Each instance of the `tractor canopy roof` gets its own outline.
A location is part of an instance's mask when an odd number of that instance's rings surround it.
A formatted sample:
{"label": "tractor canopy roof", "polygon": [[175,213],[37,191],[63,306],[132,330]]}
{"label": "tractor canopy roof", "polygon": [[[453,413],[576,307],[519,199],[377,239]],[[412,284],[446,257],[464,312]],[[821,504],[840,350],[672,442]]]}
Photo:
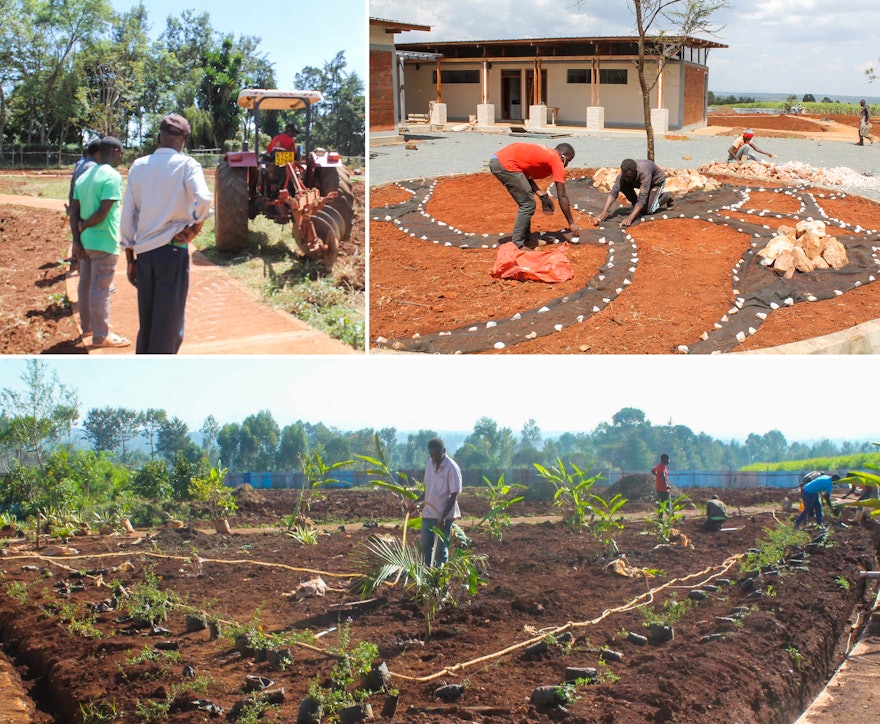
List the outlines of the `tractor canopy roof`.
{"label": "tractor canopy roof", "polygon": [[261,110],[297,110],[321,101],[323,95],[318,91],[296,90],[260,89],[244,89],[239,93],[237,101],[238,105],[244,108],[251,109],[257,107]]}

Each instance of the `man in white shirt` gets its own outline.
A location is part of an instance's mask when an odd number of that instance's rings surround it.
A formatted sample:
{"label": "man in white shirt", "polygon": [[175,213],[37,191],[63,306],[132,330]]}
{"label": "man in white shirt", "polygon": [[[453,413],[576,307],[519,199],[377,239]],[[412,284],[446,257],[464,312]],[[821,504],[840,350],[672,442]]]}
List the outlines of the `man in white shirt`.
{"label": "man in white shirt", "polygon": [[211,212],[213,198],[198,162],[182,153],[191,130],[186,119],[175,113],[162,118],[159,131],[159,148],[151,155],[137,159],[131,166],[122,212],[121,245],[126,251],[128,280],[138,289],[139,329],[136,348],[138,354],[176,354],[183,340],[185,308],[189,282],[189,243],[198,233]]}
{"label": "man in white shirt", "polygon": [[[457,498],[462,488],[462,478],[460,469],[456,462],[447,455],[443,441],[439,438],[432,438],[427,445],[430,457],[426,467],[424,482],[425,488],[421,521],[421,550],[425,564],[432,567],[444,564],[448,561],[448,544],[453,522],[461,516]],[[434,532],[435,528],[441,531],[443,535],[438,535]]]}

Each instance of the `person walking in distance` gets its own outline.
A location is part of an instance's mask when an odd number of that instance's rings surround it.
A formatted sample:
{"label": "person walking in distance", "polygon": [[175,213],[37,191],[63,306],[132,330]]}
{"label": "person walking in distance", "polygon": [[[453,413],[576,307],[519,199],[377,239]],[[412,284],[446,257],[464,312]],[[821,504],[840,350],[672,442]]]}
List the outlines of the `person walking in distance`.
{"label": "person walking in distance", "polygon": [[866,139],[873,144],[873,140],[870,134],[871,129],[870,116],[870,112],[865,100],[860,100],[859,117],[859,140],[857,145],[863,146],[865,138]]}
{"label": "person walking in distance", "polygon": [[668,471],[669,455],[665,453],[660,456],[660,461],[651,471],[655,477],[656,498],[658,506],[661,510],[665,509],[668,514],[671,503],[670,498],[671,488],[669,482],[669,475]]}
{"label": "person walking in distance", "polygon": [[183,339],[186,300],[189,286],[189,245],[211,213],[213,197],[206,183],[202,167],[198,162],[182,153],[191,130],[186,119],[175,113],[162,118],[159,130],[159,146],[153,154],[137,159],[130,169],[122,216],[122,244],[126,251],[128,280],[137,288],[139,323],[136,352],[140,354],[177,354]]}
{"label": "person walking in distance", "polygon": [[[410,512],[414,512],[419,502],[423,502],[421,521],[421,533],[420,548],[425,566],[434,567],[447,563],[448,558],[448,545],[453,521],[461,517],[458,499],[462,486],[462,478],[459,466],[446,452],[442,438],[432,438],[428,443],[429,460],[426,466],[424,481],[424,494],[411,505]],[[435,529],[439,530],[440,534],[435,533]]]}
{"label": "person walking in distance", "polygon": [[110,300],[119,252],[120,226],[120,200],[122,196],[122,177],[116,169],[123,157],[122,143],[116,138],[108,136],[101,140],[96,156],[98,161],[82,173],[74,185],[70,208],[70,225],[73,237],[74,256],[78,259],[79,276],[78,291],[78,304],[83,335],[92,334],[92,347],[128,347],[132,342],[110,330]]}

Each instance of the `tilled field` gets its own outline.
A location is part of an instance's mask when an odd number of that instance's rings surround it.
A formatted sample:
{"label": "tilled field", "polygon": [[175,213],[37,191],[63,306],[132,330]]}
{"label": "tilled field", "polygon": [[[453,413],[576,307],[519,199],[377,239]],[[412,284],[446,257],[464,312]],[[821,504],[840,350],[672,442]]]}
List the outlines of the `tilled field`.
{"label": "tilled field", "polygon": [[[657,545],[657,529],[647,521],[628,521],[616,540],[630,565],[643,571],[633,579],[608,571],[597,542],[587,533],[575,535],[557,521],[514,525],[499,542],[464,521],[475,551],[487,557],[486,581],[473,599],[456,593],[440,609],[427,641],[421,611],[404,582],[382,588],[367,602],[347,592],[368,537],[378,532],[360,516],[340,520],[339,512],[350,509],[395,511],[387,497],[366,495],[346,503],[347,492],[335,492],[312,510],[316,523],[332,520],[315,545],[302,545],[272,526],[287,506],[273,491],[259,491],[240,523],[268,525],[219,536],[193,526],[125,536],[84,536],[71,539],[69,549],[37,552],[20,538],[8,542],[1,562],[0,636],[40,708],[31,721],[197,722],[216,716],[234,719],[252,712],[241,703],[265,685],[265,721],[294,722],[309,689],[327,691],[340,647],[350,653],[360,641],[375,644],[390,673],[390,690],[368,696],[376,716],[396,702],[395,720],[537,722],[564,719],[573,722],[791,722],[821,687],[842,658],[851,623],[871,597],[857,571],[875,566],[876,546],[869,528],[833,524],[826,540],[793,550],[758,576],[744,577],[739,561],[774,524],[770,506],[737,513],[738,506],[781,497],[778,490],[759,496],[724,491],[734,515],[722,533],[704,533],[696,516],[681,526],[691,545]],[[595,669],[592,682],[570,686],[571,700],[563,707],[531,703],[536,686],[563,687],[568,669]],[[644,643],[650,613],[662,617],[672,601],[682,613],[671,641]],[[174,604],[155,628],[131,618],[131,599],[157,601],[173,591]],[[293,597],[302,584],[319,576],[328,586],[322,597]],[[437,699],[438,688],[461,684],[450,692],[455,701]],[[203,617],[222,628],[219,636],[197,624]],[[402,529],[389,525],[379,532],[399,537]],[[252,635],[248,646],[232,636],[246,631]],[[274,514],[260,516],[260,499]],[[336,512],[324,519],[321,505]]]}

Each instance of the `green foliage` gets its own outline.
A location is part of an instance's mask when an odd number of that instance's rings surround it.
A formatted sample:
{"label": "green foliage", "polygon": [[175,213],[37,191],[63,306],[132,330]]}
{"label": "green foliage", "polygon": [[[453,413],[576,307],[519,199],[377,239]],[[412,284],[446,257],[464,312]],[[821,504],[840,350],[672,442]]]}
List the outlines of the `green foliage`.
{"label": "green foliage", "polygon": [[69,633],[74,636],[80,636],[91,639],[98,639],[102,638],[102,634],[95,625],[97,621],[97,614],[88,610],[84,604],[64,602],[58,608],[58,612],[59,618],[66,626]]}
{"label": "green foliage", "polygon": [[803,672],[803,664],[804,656],[797,648],[792,645],[790,645],[785,649],[793,665],[798,672]]}
{"label": "green foliage", "polygon": [[[839,482],[857,485],[863,488],[876,487],[880,487],[880,463],[873,461],[865,464],[864,466],[868,470],[854,471],[850,472],[846,477],[842,478]],[[860,501],[856,500],[843,504],[849,507],[856,507],[865,509],[874,517],[880,516],[880,499],[873,498]]]}
{"label": "green foliage", "polygon": [[172,663],[180,663],[182,660],[182,656],[179,651],[169,650],[158,650],[145,645],[140,651],[125,658],[124,663],[127,666],[164,661]]}
{"label": "green foliage", "polygon": [[83,724],[99,724],[102,722],[118,722],[124,717],[124,713],[119,709],[118,705],[115,701],[107,702],[98,702],[90,701],[79,703],[80,712]]}
{"label": "green foliage", "polygon": [[129,589],[127,596],[122,598],[119,604],[122,609],[138,623],[142,625],[157,625],[167,620],[168,614],[172,608],[178,601],[178,595],[171,591],[162,591],[159,587],[160,577],[152,570],[144,569],[144,582],[136,584]]}
{"label": "green foliage", "polygon": [[862,452],[853,454],[825,456],[765,463],[755,463],[741,467],[742,471],[785,471],[858,469],[866,467],[875,469],[880,461],[880,454],[873,452]]}
{"label": "green foliage", "polygon": [[423,491],[423,487],[418,481],[412,480],[403,472],[392,470],[387,460],[385,450],[380,434],[376,433],[373,438],[376,451],[375,457],[363,455],[356,455],[355,458],[369,466],[366,471],[372,485],[390,491],[396,495],[401,505],[402,509],[406,510],[410,504],[418,499]]}
{"label": "green foliage", "polygon": [[840,575],[835,578],[835,582],[838,586],[847,591],[851,591],[851,585],[848,579],[844,575]]}
{"label": "green foliage", "polygon": [[302,545],[317,545],[319,533],[312,527],[304,525],[295,525],[291,530],[287,531],[287,535]]}
{"label": "green foliage", "polygon": [[580,533],[586,525],[588,517],[593,516],[592,498],[589,490],[602,476],[588,476],[589,469],[581,470],[577,465],[571,464],[571,470],[568,470],[562,460],[557,458],[557,465],[548,469],[537,463],[533,464],[541,478],[553,484],[556,489],[554,496],[554,505],[562,511],[563,521],[572,532]]}
{"label": "green foliage", "polygon": [[664,542],[669,542],[672,532],[684,518],[683,511],[689,501],[685,495],[675,497],[671,497],[667,500],[657,501],[654,522],[656,526],[659,539]]}
{"label": "green foliage", "polygon": [[690,605],[690,599],[685,599],[679,600],[674,593],[665,602],[662,608],[658,610],[654,607],[645,607],[640,610],[645,619],[643,625],[647,627],[652,625],[656,625],[672,627],[685,615]]}
{"label": "green foliage", "polygon": [[520,502],[524,499],[524,495],[516,495],[514,491],[527,489],[525,485],[513,484],[505,484],[503,473],[494,485],[489,478],[483,476],[485,488],[481,489],[489,501],[490,508],[486,515],[476,524],[477,528],[487,523],[490,538],[500,541],[503,537],[504,532],[510,528],[511,524],[507,511],[511,506]]}
{"label": "green foliage", "polygon": [[790,524],[780,523],[773,528],[763,528],[763,537],[756,542],[754,550],[747,552],[740,564],[740,568],[743,573],[749,573],[761,571],[765,568],[777,565],[783,559],[790,549],[801,547],[810,541],[810,536],[805,531],[793,528]]}
{"label": "green foliage", "polygon": [[589,522],[588,527],[591,534],[600,545],[603,551],[616,555],[619,551],[614,536],[624,529],[623,517],[618,515],[627,501],[622,495],[616,494],[609,500],[591,493],[593,519]]}
{"label": "green foliage", "polygon": [[273,704],[269,701],[269,697],[262,693],[258,693],[244,703],[236,719],[237,724],[255,724],[261,721],[266,713],[278,708],[278,704]]}
{"label": "green foliage", "polygon": [[404,586],[411,592],[411,599],[422,608],[426,640],[430,638],[432,624],[443,602],[455,605],[464,594],[475,596],[480,585],[485,584],[486,557],[475,553],[467,547],[468,540],[461,530],[454,527],[453,543],[450,547],[449,560],[444,564],[433,568],[425,564],[419,550],[413,546],[405,546],[396,538],[372,536],[364,545],[363,554],[358,562],[358,567],[361,572],[352,584],[352,590],[362,596],[371,595],[383,582],[398,578],[402,574],[404,578]]}
{"label": "green foliage", "polygon": [[236,511],[237,506],[232,489],[225,485],[226,469],[222,468],[211,467],[207,475],[194,477],[190,480],[189,493],[192,499],[207,504],[211,519],[221,518]]}
{"label": "green foliage", "polygon": [[7,595],[14,600],[21,606],[25,605],[29,599],[29,593],[26,585],[22,582],[11,582],[7,584],[6,589]]}

